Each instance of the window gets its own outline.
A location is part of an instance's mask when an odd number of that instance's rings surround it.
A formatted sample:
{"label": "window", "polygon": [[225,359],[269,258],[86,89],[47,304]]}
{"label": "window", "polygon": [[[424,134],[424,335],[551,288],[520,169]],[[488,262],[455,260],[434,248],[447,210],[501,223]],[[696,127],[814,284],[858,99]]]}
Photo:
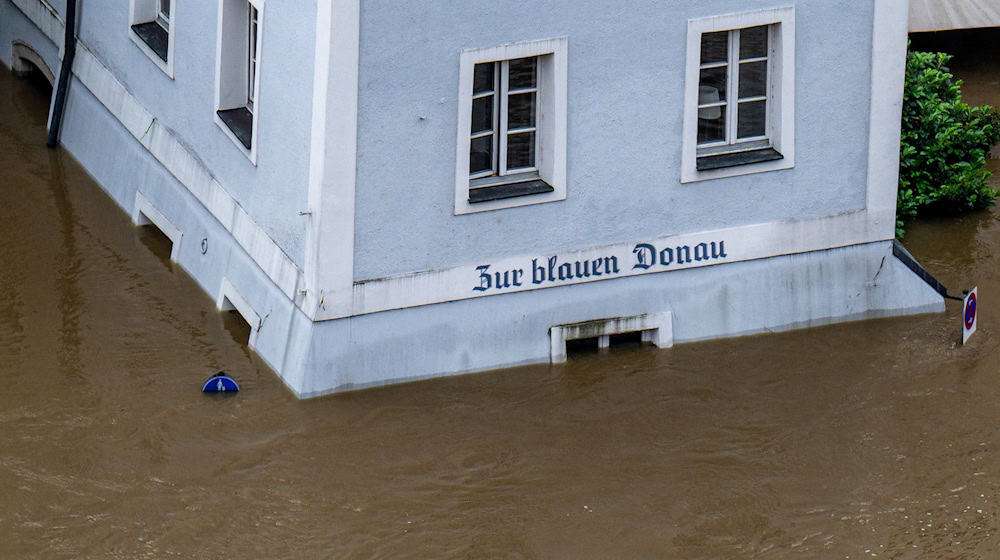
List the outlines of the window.
{"label": "window", "polygon": [[537,143],[538,57],[527,57],[513,60],[479,63],[474,68],[469,167],[470,178],[469,199],[473,203],[531,194],[553,192],[553,188],[538,177],[537,169]]}
{"label": "window", "polygon": [[173,0],[131,0],[130,6],[131,14],[129,34],[132,40],[158,66],[172,78],[173,74],[172,54],[173,44],[171,37]]}
{"label": "window", "polygon": [[259,108],[259,95],[261,39],[262,3],[257,0],[220,0],[220,10],[217,52],[216,121],[229,138],[254,162],[256,161],[256,143],[257,115]]}
{"label": "window", "polygon": [[782,8],[689,21],[687,82],[685,96],[684,152],[682,166],[682,182],[788,168],[794,166],[794,101],[793,8]]}
{"label": "window", "polygon": [[704,170],[783,158],[770,144],[767,129],[767,112],[770,89],[768,85],[769,39],[769,26],[758,26],[739,30],[706,33],[702,35],[698,109],[698,153],[697,170]]}
{"label": "window", "polygon": [[248,29],[247,34],[249,38],[246,58],[247,62],[247,99],[246,108],[251,114],[253,111],[254,102],[255,96],[255,80],[257,65],[257,54],[258,10],[251,3],[248,7],[249,14],[248,19]]}
{"label": "window", "polygon": [[467,50],[462,53],[460,70],[459,133],[456,172],[455,214],[462,214],[565,199],[566,39],[551,39],[484,49]]}
{"label": "window", "polygon": [[169,31],[170,11],[170,0],[158,0],[158,10],[156,22],[164,31]]}

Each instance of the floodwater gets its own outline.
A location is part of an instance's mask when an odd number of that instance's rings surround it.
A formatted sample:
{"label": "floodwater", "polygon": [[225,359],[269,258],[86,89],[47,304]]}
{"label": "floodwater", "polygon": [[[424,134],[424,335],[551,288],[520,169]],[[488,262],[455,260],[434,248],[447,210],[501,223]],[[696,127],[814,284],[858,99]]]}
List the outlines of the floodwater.
{"label": "floodwater", "polygon": [[[947,313],[859,322],[809,330],[684,345],[662,351],[636,346],[574,356],[567,365],[526,367],[298,401],[242,343],[247,330],[213,304],[182,270],[168,262],[166,244],[150,231],[136,228],[64,151],[44,148],[46,94],[0,68],[0,432],[0,559],[153,558],[517,558],[522,559],[653,558],[996,558],[1000,546],[1000,358],[995,320],[1000,281],[1000,214],[997,210],[910,226],[907,247],[954,292],[977,283],[982,293],[979,331],[965,348],[957,344],[961,304],[949,301]],[[245,389],[237,396],[213,399],[198,392],[202,381],[219,368],[233,372]]]}

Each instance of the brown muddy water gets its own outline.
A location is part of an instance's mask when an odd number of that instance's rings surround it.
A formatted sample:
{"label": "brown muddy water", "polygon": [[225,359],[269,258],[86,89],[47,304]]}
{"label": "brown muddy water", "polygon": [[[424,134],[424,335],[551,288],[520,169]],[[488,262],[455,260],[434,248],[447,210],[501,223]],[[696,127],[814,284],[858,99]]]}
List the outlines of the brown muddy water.
{"label": "brown muddy water", "polygon": [[[65,152],[44,148],[47,101],[37,88],[0,70],[0,558],[503,558],[540,559],[621,558],[996,558],[1000,553],[1000,364],[996,323],[1000,288],[1000,214],[996,209],[955,219],[912,225],[906,244],[953,292],[978,282],[981,296],[980,330],[967,347],[958,347],[960,304],[949,301],[947,313],[852,323],[803,331],[685,345],[662,351],[637,346],[575,356],[567,365],[526,367],[300,401],[241,343],[247,334],[166,258],[164,242],[132,224]],[[235,374],[245,389],[236,397],[213,399],[198,392],[203,379],[221,367]],[[994,96],[996,69],[981,76]]]}

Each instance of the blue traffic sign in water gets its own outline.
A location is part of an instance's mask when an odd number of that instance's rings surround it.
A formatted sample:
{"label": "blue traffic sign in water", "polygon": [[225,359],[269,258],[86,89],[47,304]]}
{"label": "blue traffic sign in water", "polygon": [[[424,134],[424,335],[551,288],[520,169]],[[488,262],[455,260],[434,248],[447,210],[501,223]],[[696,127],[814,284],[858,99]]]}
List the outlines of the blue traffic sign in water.
{"label": "blue traffic sign in water", "polygon": [[963,309],[963,329],[962,342],[964,345],[976,330],[977,324],[978,289],[975,287],[965,295]]}
{"label": "blue traffic sign in water", "polygon": [[240,390],[236,381],[225,373],[220,371],[219,373],[209,378],[203,386],[202,391],[205,392],[237,392]]}
{"label": "blue traffic sign in water", "polygon": [[966,302],[964,318],[966,329],[971,329],[976,320],[976,299],[975,294],[970,294]]}

